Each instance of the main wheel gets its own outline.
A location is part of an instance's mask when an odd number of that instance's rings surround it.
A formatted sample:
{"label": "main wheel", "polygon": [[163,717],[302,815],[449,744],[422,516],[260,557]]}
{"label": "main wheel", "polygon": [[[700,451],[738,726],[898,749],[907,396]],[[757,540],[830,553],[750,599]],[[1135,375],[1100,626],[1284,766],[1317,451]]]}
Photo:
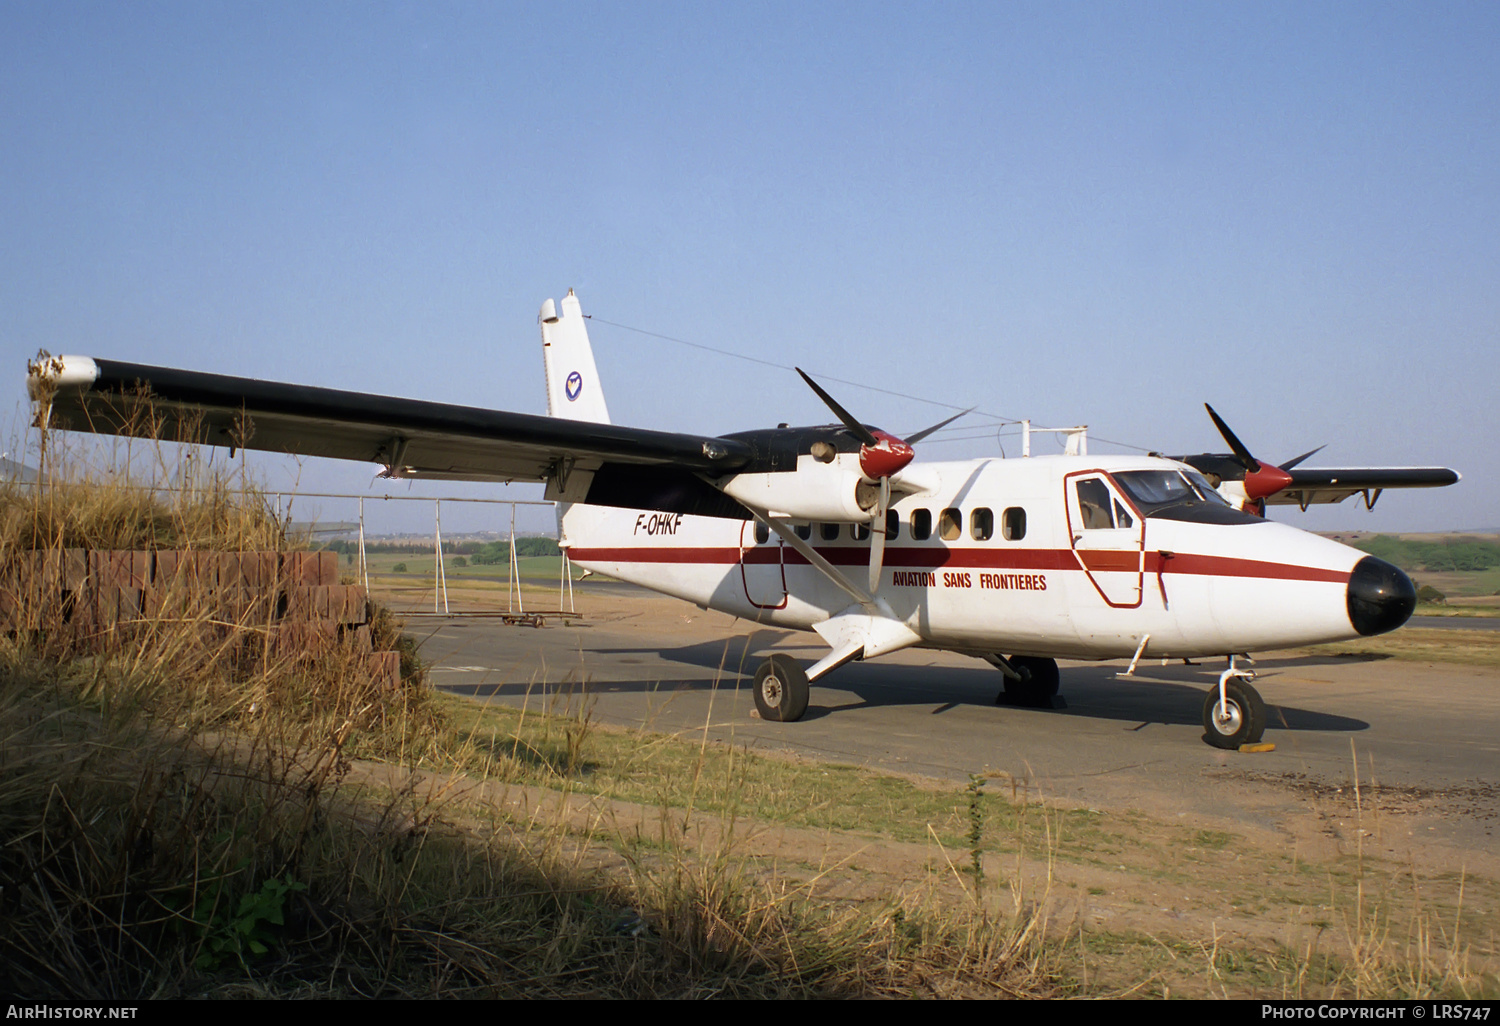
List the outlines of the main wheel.
{"label": "main wheel", "polygon": [[762,663],[755,676],[754,685],[754,701],[762,719],[770,721],[791,722],[800,719],[806,711],[809,700],[809,682],[805,671],[798,661],[787,655],[778,653],[772,655]]}
{"label": "main wheel", "polygon": [[1007,677],[1003,686],[1004,690],[996,701],[1005,704],[1044,708],[1061,708],[1066,706],[1058,696],[1060,685],[1060,672],[1055,659],[1038,657],[1014,656],[1009,659],[1010,664],[1021,674],[1024,680],[1014,681]]}
{"label": "main wheel", "polygon": [[1203,719],[1206,740],[1213,746],[1225,749],[1236,749],[1243,745],[1259,742],[1263,734],[1266,720],[1264,702],[1256,690],[1242,678],[1230,678],[1224,686],[1226,703],[1221,709],[1218,687],[1209,688],[1203,708]]}

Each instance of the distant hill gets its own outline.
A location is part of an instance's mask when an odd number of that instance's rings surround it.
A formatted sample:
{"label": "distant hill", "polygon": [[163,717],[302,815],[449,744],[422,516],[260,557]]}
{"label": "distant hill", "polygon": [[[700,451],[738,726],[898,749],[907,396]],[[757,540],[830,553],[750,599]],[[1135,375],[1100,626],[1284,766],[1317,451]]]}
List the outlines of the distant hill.
{"label": "distant hill", "polygon": [[1395,535],[1379,534],[1360,537],[1336,536],[1342,541],[1402,568],[1408,572],[1419,571],[1432,572],[1481,571],[1500,566],[1500,533],[1467,532],[1429,535]]}

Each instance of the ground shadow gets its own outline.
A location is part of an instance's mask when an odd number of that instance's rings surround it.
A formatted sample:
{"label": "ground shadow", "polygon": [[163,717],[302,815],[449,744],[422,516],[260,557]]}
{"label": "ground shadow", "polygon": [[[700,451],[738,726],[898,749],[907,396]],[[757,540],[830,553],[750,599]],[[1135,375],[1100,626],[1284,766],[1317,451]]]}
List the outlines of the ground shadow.
{"label": "ground shadow", "polygon": [[[582,685],[576,678],[543,686],[531,681],[438,685],[442,691],[474,697],[516,698],[549,694],[567,688],[595,693],[668,694],[679,691],[735,690],[748,685],[758,663],[769,648],[804,636],[785,631],[762,630],[752,634],[670,648],[648,647],[591,648],[591,652],[628,666],[644,660],[663,660],[682,670],[646,680],[611,675],[596,664]],[[1203,703],[1223,664],[1207,661],[1201,664],[1142,668],[1134,679],[1117,679],[1123,663],[1072,665],[1064,667],[1062,692],[1068,704],[1066,709],[1041,709],[1007,706],[1017,716],[1070,716],[1112,720],[1143,728],[1151,724],[1201,725]],[[805,720],[819,720],[851,709],[902,706],[932,706],[935,717],[959,706],[993,705],[1003,683],[999,672],[977,661],[973,667],[925,666],[879,661],[851,663],[814,685]],[[1274,693],[1265,690],[1268,726],[1295,731],[1358,732],[1370,728],[1366,720],[1274,703]],[[1257,669],[1318,665],[1319,656],[1257,661]],[[820,654],[813,644],[784,646],[808,662]]]}

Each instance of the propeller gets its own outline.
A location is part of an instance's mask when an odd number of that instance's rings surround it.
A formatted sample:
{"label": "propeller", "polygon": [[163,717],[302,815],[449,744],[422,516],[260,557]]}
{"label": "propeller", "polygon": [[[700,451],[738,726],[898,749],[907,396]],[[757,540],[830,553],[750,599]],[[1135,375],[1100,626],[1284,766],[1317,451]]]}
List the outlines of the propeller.
{"label": "propeller", "polygon": [[1326,447],[1326,443],[1291,460],[1278,465],[1282,470],[1289,471],[1310,457]]}
{"label": "propeller", "polygon": [[1290,461],[1280,467],[1263,463],[1256,459],[1211,406],[1205,403],[1205,407],[1218,430],[1231,449],[1236,459],[1245,470],[1243,484],[1246,497],[1253,501],[1259,501],[1294,484],[1289,470],[1321,449],[1323,445]]}
{"label": "propeller", "polygon": [[920,441],[958,419],[973,411],[976,407],[971,407],[953,415],[938,423],[906,436],[906,441],[910,444]]}
{"label": "propeller", "polygon": [[859,458],[862,475],[880,488],[871,518],[871,555],[869,573],[869,592],[876,592],[883,565],[886,536],[886,522],[891,494],[891,477],[911,463],[915,455],[911,442],[920,441],[973,409],[963,411],[909,436],[909,442],[879,429],[871,429],[862,424],[807,374],[799,368],[795,368],[800,376],[861,443]]}

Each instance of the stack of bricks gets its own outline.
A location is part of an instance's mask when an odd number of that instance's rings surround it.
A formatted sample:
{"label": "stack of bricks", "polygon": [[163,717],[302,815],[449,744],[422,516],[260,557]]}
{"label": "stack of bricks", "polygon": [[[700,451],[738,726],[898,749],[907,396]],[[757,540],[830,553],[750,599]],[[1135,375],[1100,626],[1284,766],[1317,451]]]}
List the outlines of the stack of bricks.
{"label": "stack of bricks", "polygon": [[[367,595],[363,586],[339,584],[336,552],[90,551],[72,549],[22,553],[0,581],[0,629],[63,628],[80,650],[105,650],[118,639],[117,628],[134,623],[177,621],[207,632],[254,631],[269,639],[268,651],[281,659],[315,658],[345,644],[364,659],[376,681],[395,688],[400,682],[399,652],[373,652]],[[47,621],[27,624],[28,616]]]}

